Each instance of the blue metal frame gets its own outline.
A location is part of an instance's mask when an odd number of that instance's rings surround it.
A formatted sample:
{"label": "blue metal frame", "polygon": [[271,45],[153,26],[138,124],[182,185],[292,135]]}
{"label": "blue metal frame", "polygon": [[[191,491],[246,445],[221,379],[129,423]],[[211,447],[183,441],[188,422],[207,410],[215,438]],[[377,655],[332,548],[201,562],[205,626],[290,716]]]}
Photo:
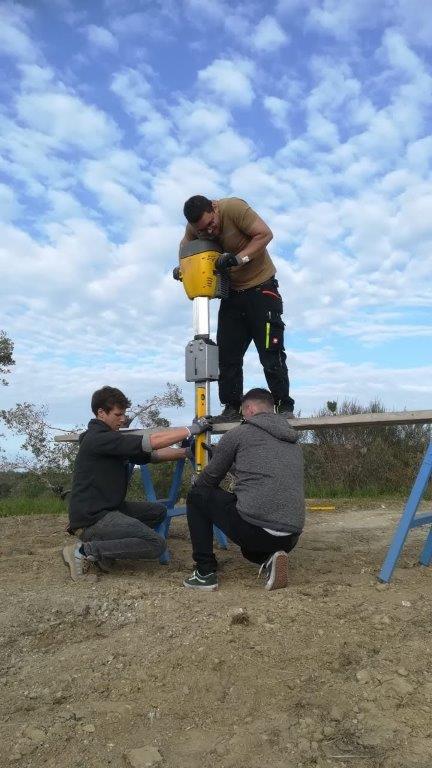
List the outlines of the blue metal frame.
{"label": "blue metal frame", "polygon": [[[157,499],[152,477],[148,465],[140,465],[140,473],[143,486],[147,500],[152,501],[156,501],[164,505],[167,509],[167,517],[157,528],[158,532],[167,539],[169,535],[170,522],[172,518],[186,514],[186,506],[180,506],[176,507],[175,505],[179,497],[185,462],[184,458],[176,461],[168,497],[161,499]],[[214,533],[219,545],[223,549],[228,549],[228,542],[226,534],[214,525]],[[167,548],[160,558],[160,563],[165,564],[169,562],[170,554]]]}
{"label": "blue metal frame", "polygon": [[405,506],[404,511],[397,526],[378,578],[382,583],[390,580],[410,529],[426,525],[431,525],[427,538],[419,559],[420,564],[428,566],[432,559],[432,514],[424,514],[416,517],[416,513],[432,474],[432,440],[427,449],[415,481]]}

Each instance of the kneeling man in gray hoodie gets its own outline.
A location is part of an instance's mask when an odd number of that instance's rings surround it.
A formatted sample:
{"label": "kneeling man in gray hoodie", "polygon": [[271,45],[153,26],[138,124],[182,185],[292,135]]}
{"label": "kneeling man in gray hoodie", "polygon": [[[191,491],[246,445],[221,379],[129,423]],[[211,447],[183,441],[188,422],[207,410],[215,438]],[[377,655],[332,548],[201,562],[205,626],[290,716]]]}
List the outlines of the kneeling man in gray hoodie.
{"label": "kneeling man in gray hoodie", "polygon": [[[243,396],[241,407],[243,423],[227,432],[221,439],[211,460],[198,477],[187,498],[187,514],[196,570],[182,583],[187,587],[210,591],[218,588],[217,561],[213,551],[213,525],[219,527],[232,541],[240,546],[243,555],[247,560],[259,564],[266,579],[265,589],[271,590],[287,586],[287,553],[296,546],[304,525],[305,510],[302,449],[297,443],[297,432],[289,426],[287,418],[274,412],[274,403],[271,392],[257,387]],[[219,488],[219,484],[234,463],[235,479],[234,494]]]}

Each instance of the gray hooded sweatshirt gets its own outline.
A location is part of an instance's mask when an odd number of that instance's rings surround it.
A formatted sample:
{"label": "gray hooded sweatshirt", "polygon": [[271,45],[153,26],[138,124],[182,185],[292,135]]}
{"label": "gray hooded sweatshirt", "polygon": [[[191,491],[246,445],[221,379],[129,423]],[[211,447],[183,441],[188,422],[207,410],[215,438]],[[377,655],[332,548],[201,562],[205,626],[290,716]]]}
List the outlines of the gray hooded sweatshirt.
{"label": "gray hooded sweatshirt", "polygon": [[241,517],[251,524],[264,528],[287,533],[300,533],[304,527],[305,510],[302,449],[297,443],[297,433],[288,424],[286,418],[277,414],[264,412],[255,415],[246,422],[232,429],[222,437],[210,462],[198,477],[196,482],[197,486],[217,486],[235,463],[235,486],[234,491],[237,498],[237,509]]}

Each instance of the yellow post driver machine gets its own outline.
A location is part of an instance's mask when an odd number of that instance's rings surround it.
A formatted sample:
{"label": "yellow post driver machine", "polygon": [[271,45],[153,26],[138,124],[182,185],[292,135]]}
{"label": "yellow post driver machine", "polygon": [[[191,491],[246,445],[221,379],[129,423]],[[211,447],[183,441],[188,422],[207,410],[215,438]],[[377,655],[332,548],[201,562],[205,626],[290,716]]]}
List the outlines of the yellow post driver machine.
{"label": "yellow post driver machine", "polygon": [[[194,338],[187,344],[185,352],[185,379],[189,382],[195,382],[195,411],[197,418],[210,414],[210,382],[218,380],[219,366],[217,345],[210,338],[209,300],[213,298],[224,298],[229,288],[227,277],[216,271],[215,262],[222,252],[221,248],[212,241],[194,240],[181,247],[179,267],[174,270],[174,278],[181,280],[188,298],[193,301],[193,320]],[[205,449],[207,433],[197,436],[195,444],[195,471],[200,472],[207,462],[207,453]]]}

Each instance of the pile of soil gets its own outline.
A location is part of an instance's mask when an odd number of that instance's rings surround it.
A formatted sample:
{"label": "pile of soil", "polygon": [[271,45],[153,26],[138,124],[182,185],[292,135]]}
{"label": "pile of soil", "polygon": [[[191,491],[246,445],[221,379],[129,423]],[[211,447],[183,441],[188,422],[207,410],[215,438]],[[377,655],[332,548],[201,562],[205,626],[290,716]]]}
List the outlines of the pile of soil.
{"label": "pile of soil", "polygon": [[64,518],[47,516],[0,519],[0,560],[1,614],[0,625],[0,764],[37,768],[90,768],[156,765],[171,768],[393,768],[430,768],[432,761],[431,570],[416,564],[426,529],[412,531],[390,586],[379,584],[376,578],[402,507],[393,504],[310,513],[305,531],[290,559],[290,588],[267,593],[257,578],[257,568],[243,560],[236,546],[220,552],[220,590],[210,594],[184,589],[181,579],[191,571],[190,543],[184,518],[173,520],[170,540],[171,562],[164,567],[156,563],[117,564],[112,574],[102,576],[97,584],[72,583],[59,554],[66,540]]}

